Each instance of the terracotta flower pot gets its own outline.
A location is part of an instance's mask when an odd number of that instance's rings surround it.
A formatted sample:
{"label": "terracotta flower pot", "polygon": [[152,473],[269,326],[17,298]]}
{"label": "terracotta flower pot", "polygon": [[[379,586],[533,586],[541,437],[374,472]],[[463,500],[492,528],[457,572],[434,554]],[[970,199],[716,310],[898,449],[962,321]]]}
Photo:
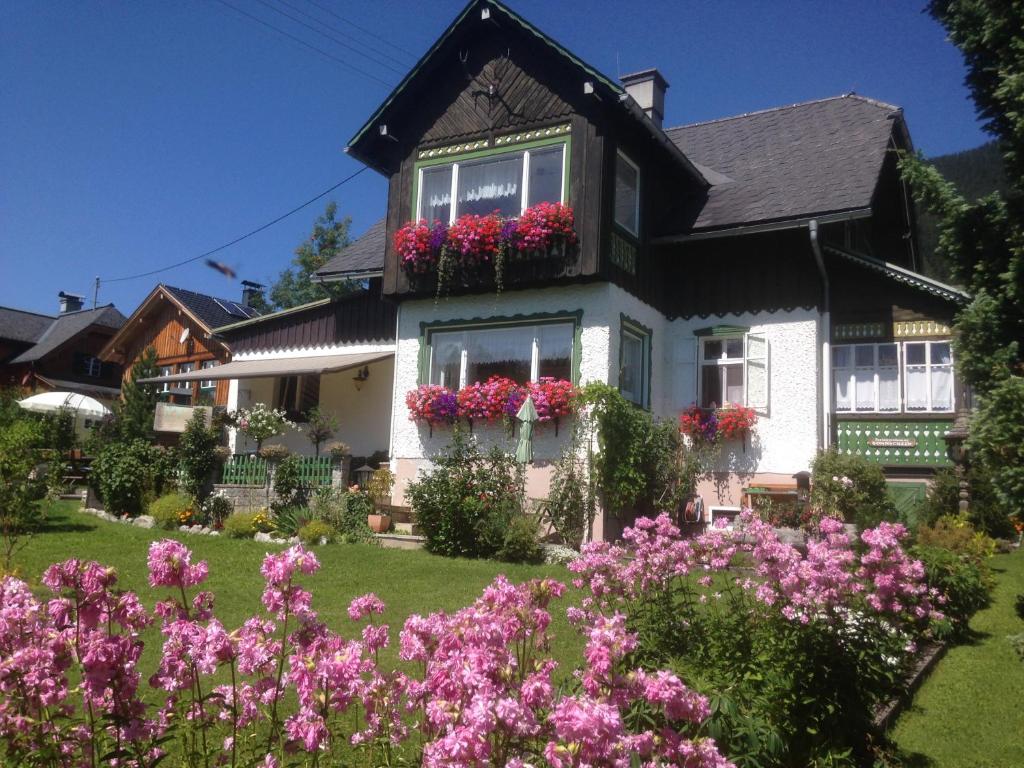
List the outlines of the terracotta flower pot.
{"label": "terracotta flower pot", "polygon": [[384,514],[369,514],[367,520],[369,528],[375,533],[386,533],[391,528],[391,516]]}

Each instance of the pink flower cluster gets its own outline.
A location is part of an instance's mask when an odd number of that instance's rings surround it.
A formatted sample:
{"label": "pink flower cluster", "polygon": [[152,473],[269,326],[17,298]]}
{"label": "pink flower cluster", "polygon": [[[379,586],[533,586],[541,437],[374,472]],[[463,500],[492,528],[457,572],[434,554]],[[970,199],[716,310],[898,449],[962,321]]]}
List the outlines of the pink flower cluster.
{"label": "pink flower cluster", "polygon": [[679,765],[691,768],[728,768],[712,740],[693,736],[709,713],[708,702],[670,672],[630,669],[627,662],[637,643],[621,613],[594,621],[586,630],[585,668],[577,672],[579,693],[561,693],[554,677],[558,665],[550,656],[550,603],[564,593],[564,584],[546,579],[516,585],[499,576],[474,604],[455,613],[409,617],[400,633],[399,658],[417,674],[382,667],[378,652],[389,645],[389,626],[375,623],[386,607],[373,593],[354,598],[347,608],[351,621],[365,623],[354,639],[329,629],[313,609],[311,595],[300,582],[320,569],[316,556],[298,546],[265,557],[262,565],[264,610],[230,632],[214,615],[214,595],[197,590],[207,579],[206,563],[192,564],[192,553],[177,541],[154,542],[148,556],[150,585],[169,588],[169,597],[155,607],[164,644],[149,685],[163,696],[148,704],[140,693],[141,632],[152,620],[133,593],[117,590],[114,570],[73,559],[48,568],[42,580],[55,594],[47,602],[35,597],[24,582],[8,577],[0,581],[0,739],[11,764],[151,766],[175,749],[198,764],[273,767],[338,763],[343,749],[366,751],[366,763],[461,767],[549,765],[557,768]]}
{"label": "pink flower cluster", "polygon": [[780,540],[770,525],[747,511],[741,515],[741,525],[732,531],[712,529],[697,537],[685,540],[666,514],[654,519],[642,518],[624,532],[625,545],[585,544],[583,556],[568,565],[576,575],[575,585],[588,591],[581,608],[571,611],[570,618],[581,626],[620,610],[628,611],[655,593],[695,587],[684,579],[694,573],[699,586],[711,587],[713,574],[726,572],[741,555],[757,577],[733,580],[760,604],[779,612],[786,619],[804,624],[817,621],[841,623],[853,613],[866,613],[911,632],[923,632],[930,620],[942,618],[935,606],[940,597],[925,585],[923,564],[908,557],[901,544],[907,533],[901,525],[883,523],[860,534],[865,551],[857,552],[841,521],[826,517],[819,522],[817,535],[808,540],[805,554]]}
{"label": "pink flower cluster", "polygon": [[406,400],[411,420],[432,424],[451,423],[457,418],[463,418],[473,422],[514,418],[528,395],[532,397],[540,422],[547,422],[575,413],[578,390],[570,381],[543,376],[537,381],[521,385],[506,377],[492,376],[485,383],[475,382],[455,392],[439,385],[423,385],[407,393]]}
{"label": "pink flower cluster", "polygon": [[572,207],[559,203],[544,202],[526,209],[518,219],[504,219],[497,212],[485,215],[468,214],[461,216],[451,225],[440,221],[428,222],[424,220],[408,223],[395,233],[394,244],[402,268],[411,277],[437,271],[443,251],[451,255],[461,268],[471,268],[494,263],[499,252],[514,256],[526,253],[548,254],[558,246],[575,244],[577,239],[574,228],[574,216]]}

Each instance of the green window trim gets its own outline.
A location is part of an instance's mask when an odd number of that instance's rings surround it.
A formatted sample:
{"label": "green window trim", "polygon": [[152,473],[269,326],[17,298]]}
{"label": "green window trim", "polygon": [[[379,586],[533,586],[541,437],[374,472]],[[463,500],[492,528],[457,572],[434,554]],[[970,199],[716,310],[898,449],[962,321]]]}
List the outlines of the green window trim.
{"label": "green window trim", "polygon": [[570,183],[571,134],[566,133],[556,136],[517,143],[510,143],[462,153],[420,160],[414,164],[411,205],[412,219],[418,221],[419,209],[418,205],[421,171],[425,168],[447,165],[478,159],[557,145],[564,145],[563,159],[562,198],[565,204],[571,204]]}
{"label": "green window trim", "polygon": [[640,407],[646,410],[651,410],[651,398],[653,371],[653,330],[630,317],[624,313],[620,313],[620,328],[618,373],[619,389],[621,393],[621,375],[624,362],[623,357],[623,335],[628,332],[643,339],[646,369],[644,373],[645,379],[642,386],[644,390],[643,403],[635,403]]}
{"label": "green window trim", "polygon": [[693,335],[696,337],[727,337],[741,336],[750,332],[750,326],[730,325],[723,324],[694,330]]}
{"label": "green window trim", "polygon": [[429,373],[431,353],[431,335],[438,331],[447,331],[463,328],[468,330],[495,327],[531,326],[573,322],[572,379],[574,385],[580,384],[582,345],[582,325],[583,309],[579,310],[548,313],[519,314],[511,316],[499,316],[483,318],[461,319],[420,323],[418,359],[418,376],[417,383],[421,385],[429,383]]}

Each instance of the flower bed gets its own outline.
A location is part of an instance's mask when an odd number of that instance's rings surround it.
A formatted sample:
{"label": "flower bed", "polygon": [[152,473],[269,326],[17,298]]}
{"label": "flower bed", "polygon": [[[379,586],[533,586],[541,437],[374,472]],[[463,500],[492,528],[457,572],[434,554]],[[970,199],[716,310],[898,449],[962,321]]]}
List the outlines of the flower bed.
{"label": "flower bed", "polygon": [[556,421],[575,412],[578,390],[570,381],[551,377],[541,377],[538,381],[520,385],[507,377],[493,376],[484,383],[476,382],[457,391],[438,385],[422,385],[406,394],[406,401],[410,419],[430,425],[449,424],[462,417],[471,423],[493,421],[514,418],[528,395],[532,397],[540,422]]}
{"label": "flower bed", "polygon": [[[0,725],[5,757],[17,765],[88,765],[100,762],[140,768],[166,762],[268,768],[346,764],[449,766],[626,766],[637,756],[646,764],[714,768],[730,766],[700,727],[710,712],[709,702],[668,669],[638,669],[629,654],[637,645],[621,614],[596,624],[585,633],[587,664],[577,672],[578,686],[569,692],[556,686],[557,662],[550,655],[549,610],[566,586],[549,578],[515,585],[500,575],[473,604],[456,612],[409,616],[396,641],[402,669],[382,664],[379,652],[393,642],[390,627],[380,621],[386,605],[372,593],[354,598],[347,608],[350,625],[342,633],[327,626],[314,609],[305,582],[321,568],[317,556],[299,546],[264,557],[262,608],[235,628],[216,618],[214,594],[204,589],[210,569],[178,541],[153,542],[148,555],[149,585],[166,593],[151,613],[134,592],[119,590],[117,572],[99,563],[70,560],[48,567],[42,580],[53,596],[38,598],[23,581],[8,576],[0,580]],[[164,641],[151,675],[143,678],[145,628],[156,622]],[[146,687],[159,695],[144,697]]]}
{"label": "flower bed", "polygon": [[433,277],[437,278],[439,291],[446,289],[457,279],[472,283],[492,274],[500,289],[503,283],[505,267],[510,263],[556,259],[577,242],[572,208],[560,203],[541,203],[525,210],[519,218],[503,218],[496,213],[484,215],[465,214],[450,225],[439,221],[429,223],[424,220],[408,223],[395,233],[394,244],[402,269],[413,284],[420,284]]}

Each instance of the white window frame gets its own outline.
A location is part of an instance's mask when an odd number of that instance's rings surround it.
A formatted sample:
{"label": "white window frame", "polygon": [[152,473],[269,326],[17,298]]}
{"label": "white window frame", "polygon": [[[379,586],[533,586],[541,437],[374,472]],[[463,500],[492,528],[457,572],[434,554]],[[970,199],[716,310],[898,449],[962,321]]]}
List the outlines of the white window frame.
{"label": "white window frame", "polygon": [[[735,333],[697,337],[696,369],[697,379],[696,400],[698,404],[703,402],[703,369],[706,365],[717,364],[719,369],[729,366],[737,366],[741,370],[743,391],[741,405],[767,416],[769,412],[771,380],[770,355],[769,339],[764,332],[749,331],[744,333]],[[752,361],[761,365],[763,369],[764,385],[764,402],[752,402],[750,387]],[[705,344],[710,341],[721,341],[723,344],[721,357],[713,358],[705,357]],[[727,341],[740,341],[742,352],[740,357],[727,357]],[[762,345],[763,355],[753,356],[751,352],[751,339],[757,339]],[[717,408],[721,409],[731,404],[727,402],[717,403]],[[725,379],[721,385],[724,399],[727,388]],[[720,370],[720,375],[725,377],[725,373]]]}
{"label": "white window frame", "polygon": [[[837,369],[831,359],[832,378],[830,385],[832,389],[833,408],[836,414],[877,414],[881,415],[902,414],[945,414],[955,411],[956,395],[956,382],[954,374],[951,381],[951,404],[949,408],[935,408],[932,400],[931,373],[934,366],[931,362],[931,344],[951,344],[950,340],[943,339],[927,340],[912,340],[839,344],[832,345],[830,352],[834,358],[835,350],[843,348],[850,350],[851,367]],[[925,364],[915,364],[925,367],[928,404],[927,408],[908,408],[907,403],[907,378],[906,373],[907,363],[906,344],[925,344]],[[894,409],[880,409],[880,382],[878,358],[880,346],[894,344],[897,349],[897,387],[899,395],[899,406]],[[857,409],[856,386],[856,347],[872,347],[874,358],[874,407],[870,409]],[[837,370],[849,370],[849,384],[851,395],[851,405],[847,408],[841,408],[835,396]],[[952,372],[955,372],[955,360],[949,364]]]}
{"label": "white window frame", "polygon": [[[698,338],[698,403],[703,403],[703,368],[715,363],[719,369],[719,376],[723,378],[725,374],[722,368],[729,366],[739,367],[743,378],[743,399],[746,403],[746,358],[745,339],[743,334],[734,334],[730,335],[708,336]],[[711,358],[705,357],[705,347],[707,342],[722,342],[722,354],[718,357]],[[741,356],[731,358],[727,357],[727,341],[739,341],[742,349]],[[725,378],[721,383],[724,400],[727,388]],[[723,402],[717,404],[718,409],[725,407],[727,403]]]}
{"label": "white window frame", "polygon": [[[953,413],[956,406],[955,360],[954,360],[951,340],[934,339],[936,340],[905,340],[901,345],[901,348],[908,344],[925,344],[925,364],[912,364],[916,367],[924,366],[926,376],[927,408],[910,408],[906,406],[907,394],[904,388],[905,384],[901,387],[901,405],[904,412],[913,414],[918,413]],[[950,370],[950,403],[948,408],[936,409],[932,400],[933,393],[931,377],[933,368],[948,365]],[[938,364],[932,363],[931,348],[933,344],[945,344],[950,346],[950,364]],[[907,365],[905,355],[901,355],[901,376],[903,374]]]}
{"label": "white window frame", "polygon": [[427,383],[432,382],[434,361],[433,340],[435,334],[462,333],[459,380],[457,387],[447,383],[443,385],[453,389],[460,389],[467,386],[468,358],[468,334],[477,331],[506,328],[532,329],[530,381],[537,381],[539,374],[539,361],[540,357],[539,338],[541,328],[556,325],[566,325],[571,330],[569,356],[571,370],[576,352],[576,326],[572,318],[534,324],[526,323],[508,323],[486,324],[449,328],[441,327],[431,330],[428,339],[428,348]]}
{"label": "white window frame", "polygon": [[[622,344],[624,337],[629,336],[640,342],[641,347],[639,385],[639,401],[627,398],[627,400],[644,409],[650,409],[651,389],[650,373],[651,367],[651,352],[652,336],[651,332],[641,327],[628,319],[622,319],[620,329],[620,361],[622,357]],[[619,377],[619,390],[621,393],[622,369],[620,366]]]}
{"label": "white window frame", "polygon": [[[620,159],[633,168],[636,173],[636,191],[634,209],[634,216],[636,224],[635,230],[620,222],[614,216],[615,205],[613,200],[613,218],[615,225],[634,236],[639,238],[640,228],[640,206],[642,182],[641,170],[638,164],[633,161],[619,148],[617,151],[617,162]],[[614,174],[617,176],[617,167]]]}
{"label": "white window frame", "polygon": [[451,200],[448,224],[453,224],[458,217],[458,186],[459,166],[465,164],[472,164],[493,159],[498,159],[504,156],[523,153],[523,164],[520,188],[520,215],[526,210],[529,197],[528,193],[530,166],[530,153],[536,151],[545,151],[555,148],[560,148],[561,185],[560,198],[557,202],[562,203],[566,201],[567,182],[566,163],[567,141],[563,141],[522,149],[510,148],[506,151],[461,160],[456,160],[451,163],[437,163],[420,166],[417,173],[416,221],[423,219],[423,180],[425,171],[448,167],[452,169],[450,196]]}
{"label": "white window frame", "polygon": [[[201,391],[206,390],[215,390],[217,385],[216,380],[201,380],[199,387]],[[200,363],[200,370],[207,370],[215,368],[218,364],[216,360],[207,360]]]}
{"label": "white window frame", "polygon": [[[159,366],[159,376],[164,377],[169,376],[174,374],[174,365],[165,365],[163,366]],[[171,385],[170,382],[165,381],[160,384],[158,389],[156,390],[158,394],[169,394]]]}
{"label": "white window frame", "polygon": [[96,356],[87,354],[83,354],[81,359],[84,370],[83,375],[93,378],[99,378],[102,374],[102,361]]}

